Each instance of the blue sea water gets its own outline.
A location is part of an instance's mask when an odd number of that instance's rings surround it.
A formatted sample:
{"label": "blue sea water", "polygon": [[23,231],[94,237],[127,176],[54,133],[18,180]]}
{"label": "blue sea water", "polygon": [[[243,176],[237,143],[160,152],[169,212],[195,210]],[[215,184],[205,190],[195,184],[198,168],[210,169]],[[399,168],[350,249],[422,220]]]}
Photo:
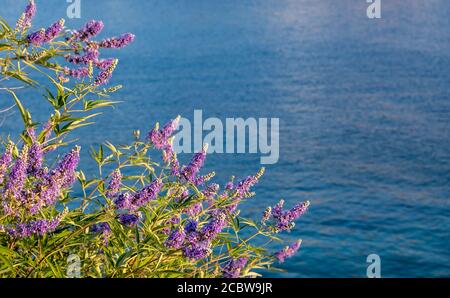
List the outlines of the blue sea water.
{"label": "blue sea water", "polygon": [[[278,163],[267,167],[267,173],[255,189],[258,195],[244,205],[244,215],[258,219],[266,207],[284,197],[288,205],[307,199],[312,203],[309,213],[302,217],[294,231],[284,236],[289,240],[304,239],[301,251],[282,266],[288,273],[270,273],[269,276],[296,277],[366,277],[367,255],[375,253],[381,257],[381,274],[385,277],[450,277],[450,2],[445,0],[382,0],[382,19],[371,20],[366,17],[366,0],[172,1],[81,0],[82,19],[67,19],[67,27],[78,27],[91,18],[105,21],[104,37],[128,31],[136,34],[135,43],[121,51],[110,51],[121,60],[111,83],[126,86],[116,95],[123,103],[98,118],[96,126],[80,129],[76,135],[84,148],[109,140],[115,143],[124,143],[130,140],[133,129],[147,130],[157,121],[164,122],[179,114],[192,120],[194,109],[203,109],[203,117],[280,117],[280,158]],[[260,166],[258,154],[216,154],[208,156],[206,169],[217,171],[219,181],[225,182],[230,175],[242,177],[257,171]],[[37,26],[44,26],[66,14],[66,0],[38,1]],[[12,23],[19,14],[27,1],[0,0],[0,15]],[[40,118],[49,111],[42,99],[31,94],[25,101]],[[2,136],[21,128],[17,113],[5,119],[0,132]],[[83,168],[87,173],[96,171],[89,166],[87,150],[83,150]],[[7,99],[2,97],[0,107],[8,106]]]}

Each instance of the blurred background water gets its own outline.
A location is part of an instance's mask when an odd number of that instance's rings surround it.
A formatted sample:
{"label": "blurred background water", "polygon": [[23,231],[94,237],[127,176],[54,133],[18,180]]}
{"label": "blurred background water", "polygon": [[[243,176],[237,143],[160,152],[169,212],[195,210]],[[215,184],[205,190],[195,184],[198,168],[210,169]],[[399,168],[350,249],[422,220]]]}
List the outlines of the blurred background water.
{"label": "blurred background water", "polygon": [[[269,276],[298,277],[365,277],[368,254],[375,253],[381,256],[381,274],[385,277],[450,277],[450,95],[450,2],[445,0],[382,1],[382,19],[372,21],[366,17],[366,0],[171,1],[81,0],[81,19],[66,19],[68,28],[77,28],[90,19],[102,19],[106,25],[101,37],[127,32],[136,33],[135,43],[121,51],[111,51],[109,55],[119,57],[120,63],[111,83],[126,86],[116,96],[125,102],[97,119],[97,125],[79,130],[76,135],[84,148],[82,168],[87,172],[96,172],[89,165],[87,148],[107,140],[117,143],[128,142],[134,129],[146,131],[157,121],[164,122],[179,114],[192,120],[194,109],[203,109],[203,117],[276,117],[280,118],[280,158],[278,163],[267,167],[267,173],[256,188],[257,195],[244,206],[244,214],[258,220],[265,207],[284,197],[289,206],[300,200],[311,200],[310,212],[299,221],[295,231],[284,236],[291,242],[300,237],[304,240],[301,252],[282,266],[288,273],[270,273]],[[206,170],[217,170],[219,182],[225,182],[231,174],[242,177],[257,171],[260,166],[258,154],[215,154],[208,156]],[[37,28],[66,15],[66,0],[38,1]],[[25,6],[26,1],[0,0],[0,15],[13,24]],[[25,101],[39,119],[47,115],[48,108],[42,99],[30,92]],[[0,132],[2,136],[22,128],[16,112],[5,119]],[[0,107],[8,106],[10,99],[3,96]]]}

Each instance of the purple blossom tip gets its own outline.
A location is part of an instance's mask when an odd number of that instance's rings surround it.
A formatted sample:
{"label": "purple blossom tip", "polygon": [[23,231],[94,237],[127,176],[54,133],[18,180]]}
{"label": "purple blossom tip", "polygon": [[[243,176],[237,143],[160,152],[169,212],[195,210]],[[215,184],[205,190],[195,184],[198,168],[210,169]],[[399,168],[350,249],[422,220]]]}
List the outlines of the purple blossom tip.
{"label": "purple blossom tip", "polygon": [[181,117],[179,116],[165,124],[163,128],[159,130],[159,125],[157,124],[153,130],[148,134],[148,138],[152,143],[155,148],[160,149],[164,149],[170,146],[171,146],[169,140],[174,131],[177,129]]}
{"label": "purple blossom tip", "polygon": [[183,230],[179,229],[175,229],[170,235],[165,242],[165,246],[169,248],[176,249],[180,249],[182,246],[184,242],[186,235]]}
{"label": "purple blossom tip", "polygon": [[289,246],[287,246],[282,250],[276,253],[275,256],[279,261],[281,263],[283,263],[284,262],[286,258],[292,257],[299,249],[303,240],[300,239],[296,241],[296,242]]}
{"label": "purple blossom tip", "polygon": [[225,266],[222,269],[222,273],[224,278],[237,278],[240,276],[241,270],[246,266],[248,259],[244,257],[235,260],[231,260],[227,262]]}
{"label": "purple blossom tip", "polygon": [[87,41],[101,32],[104,26],[103,22],[101,21],[92,20],[88,22],[87,22],[84,27],[80,30],[74,33],[75,37],[82,41]]}
{"label": "purple blossom tip", "polygon": [[47,220],[43,219],[26,223],[20,223],[13,227],[6,227],[0,228],[0,230],[5,230],[11,237],[20,238],[28,238],[34,235],[38,235],[42,236],[48,233],[53,232],[57,228],[61,221],[63,217],[67,214],[68,210],[66,208],[61,214],[51,220]]}
{"label": "purple blossom tip", "polygon": [[110,181],[106,191],[106,197],[111,198],[109,199],[113,198],[119,193],[122,179],[122,176],[120,170],[116,169],[113,173]]}
{"label": "purple blossom tip", "polygon": [[130,209],[136,209],[144,205],[150,201],[156,199],[157,196],[163,185],[163,183],[161,179],[157,179],[152,182],[152,183],[145,187],[140,191],[135,194],[131,199],[129,206]]}
{"label": "purple blossom tip", "polygon": [[64,27],[65,20],[64,19],[60,19],[60,20],[51,25],[50,27],[45,30],[44,37],[44,42],[48,42],[52,40],[56,37],[57,37]]}
{"label": "purple blossom tip", "polygon": [[122,48],[134,41],[135,35],[134,35],[130,33],[125,33],[118,37],[114,37],[102,40],[99,44],[100,47],[107,48]]}
{"label": "purple blossom tip", "polygon": [[34,46],[38,46],[42,45],[45,41],[45,28],[44,30],[43,28],[39,30],[30,34],[27,38],[28,42],[34,45]]}
{"label": "purple blossom tip", "polygon": [[206,153],[208,148],[208,146],[206,143],[203,147],[202,151],[198,153],[195,153],[189,165],[185,167],[181,170],[181,176],[184,180],[188,181],[197,185],[201,184],[201,178],[199,181],[197,175],[204,163],[206,157]]}
{"label": "purple blossom tip", "polygon": [[112,74],[114,71],[118,63],[118,59],[114,59],[106,70],[100,72],[96,78],[95,77],[94,85],[99,86],[107,83],[112,76]]}
{"label": "purple blossom tip", "polygon": [[17,22],[16,27],[16,29],[20,30],[20,29],[24,30],[30,28],[31,26],[31,22],[33,18],[36,13],[36,5],[34,1],[35,0],[30,0],[24,11],[21,16]]}
{"label": "purple blossom tip", "polygon": [[138,215],[134,214],[120,214],[118,217],[119,222],[123,225],[129,227],[134,226],[139,222],[140,218]]}
{"label": "purple blossom tip", "polygon": [[204,258],[208,256],[211,252],[211,243],[207,241],[203,241],[201,242],[197,242],[187,245],[182,248],[183,254],[186,257],[193,260],[199,260]]}
{"label": "purple blossom tip", "polygon": [[5,178],[6,173],[12,162],[12,153],[13,145],[11,144],[9,144],[6,149],[2,156],[0,158],[0,183],[2,183],[4,176]]}

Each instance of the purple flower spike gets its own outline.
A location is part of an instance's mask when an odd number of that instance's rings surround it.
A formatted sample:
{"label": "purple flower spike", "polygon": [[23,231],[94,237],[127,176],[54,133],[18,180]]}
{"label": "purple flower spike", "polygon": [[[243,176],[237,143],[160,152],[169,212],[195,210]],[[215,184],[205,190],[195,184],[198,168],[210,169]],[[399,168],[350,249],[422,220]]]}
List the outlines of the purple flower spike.
{"label": "purple flower spike", "polygon": [[32,206],[31,213],[34,214],[38,212],[42,206],[49,206],[55,203],[64,188],[67,188],[71,186],[75,180],[75,173],[79,160],[79,147],[75,147],[70,153],[66,154],[64,158],[60,161],[55,169],[47,173],[43,172],[43,182],[37,185],[37,191],[39,192],[38,201]]}
{"label": "purple flower spike", "polygon": [[130,226],[135,226],[139,221],[139,216],[134,214],[120,214],[118,217],[120,223],[125,226],[132,227]]}
{"label": "purple flower spike", "polygon": [[261,168],[259,172],[257,174],[253,176],[249,176],[243,180],[239,182],[235,189],[236,193],[236,197],[237,199],[241,199],[245,197],[245,196],[249,194],[251,187],[252,187],[256,184],[257,184],[260,178],[264,173],[265,172],[265,168]]}
{"label": "purple flower spike", "polygon": [[272,214],[273,218],[277,219],[281,217],[283,210],[284,200],[280,200],[279,203],[276,204],[272,210]]}
{"label": "purple flower spike", "polygon": [[58,181],[61,181],[61,186],[64,188],[71,186],[75,180],[75,171],[78,165],[80,157],[79,156],[80,150],[80,146],[76,146],[72,151],[64,156],[64,157],[59,163],[57,167],[52,174],[56,176]]}
{"label": "purple flower spike", "polygon": [[192,183],[197,184],[198,184],[197,177],[197,175],[204,163],[206,157],[206,153],[208,148],[207,144],[205,144],[201,152],[194,154],[193,158],[188,166],[183,168],[181,172],[181,175],[183,179]]}
{"label": "purple flower spike", "polygon": [[20,223],[13,227],[0,227],[0,230],[5,230],[11,237],[20,238],[28,238],[34,235],[38,235],[42,236],[48,233],[52,232],[57,228],[65,214],[67,214],[67,210],[63,210],[65,211],[53,219],[49,220],[40,220],[34,221],[27,223]]}
{"label": "purple flower spike", "polygon": [[202,205],[199,201],[199,203],[196,203],[184,209],[183,212],[184,213],[190,216],[190,217],[194,217],[201,213],[202,209]]}
{"label": "purple flower spike", "polygon": [[120,170],[116,169],[113,173],[107,189],[106,192],[106,197],[110,198],[110,199],[114,197],[119,193],[121,184],[122,176]]}
{"label": "purple flower spike", "polygon": [[111,231],[111,229],[108,223],[104,222],[101,222],[92,226],[91,231],[93,233],[110,233]]}
{"label": "purple flower spike", "polygon": [[101,70],[106,70],[114,63],[114,59],[113,58],[109,58],[107,59],[103,59],[99,61],[96,62],[96,66]]}
{"label": "purple flower spike", "polygon": [[156,127],[149,133],[148,138],[152,143],[156,149],[164,149],[171,145],[169,141],[169,139],[173,133],[177,128],[181,117],[177,116],[176,118],[168,122],[161,130]]}
{"label": "purple flower spike", "polygon": [[97,86],[102,85],[107,83],[112,76],[112,74],[118,63],[118,59],[114,59],[113,61],[107,69],[99,73],[97,77],[95,79],[94,84]]}
{"label": "purple flower spike", "polygon": [[303,203],[298,204],[290,210],[286,211],[283,211],[282,208],[284,202],[282,199],[272,210],[272,216],[275,221],[275,227],[277,232],[282,231],[290,231],[293,227],[295,225],[294,221],[306,212],[310,204],[309,200]]}
{"label": "purple flower spike", "polygon": [[43,151],[42,147],[36,140],[35,134],[35,130],[33,129],[29,129],[28,132],[33,142],[31,146],[28,151],[28,164],[27,173],[35,176],[41,172],[42,165],[43,161]]}
{"label": "purple flower spike", "polygon": [[28,166],[28,147],[24,146],[19,157],[16,161],[10,173],[7,181],[4,188],[4,194],[7,196],[11,196],[16,199],[20,199],[22,194],[22,190],[26,179],[27,170]]}
{"label": "purple flower spike", "polygon": [[180,249],[182,246],[186,236],[183,230],[179,229],[175,229],[170,235],[165,242],[165,246],[169,248],[176,249]]}
{"label": "purple flower spike", "polygon": [[299,239],[299,240],[294,243],[291,246],[287,246],[282,250],[276,253],[275,256],[279,261],[281,263],[283,263],[284,262],[286,258],[292,257],[299,249],[301,245],[302,240]]}
{"label": "purple flower spike", "polygon": [[196,220],[190,219],[186,222],[184,230],[188,234],[197,231],[198,223]]}
{"label": "purple flower spike", "polygon": [[184,231],[186,234],[186,239],[189,244],[193,245],[197,243],[201,240],[201,235],[197,230],[198,225],[198,221],[192,219],[188,219],[184,227]]}
{"label": "purple flower spike", "polygon": [[76,69],[71,69],[67,67],[65,67],[64,70],[64,74],[67,75],[77,78],[81,78],[89,76],[89,68],[85,67],[83,67]]}
{"label": "purple flower spike", "polygon": [[[98,67],[103,70],[109,69],[108,68],[114,60],[115,59],[113,59],[102,60],[102,64],[100,65],[103,67],[99,67],[99,63],[98,59],[100,54],[98,50],[98,47],[93,43],[90,44],[84,50],[85,54],[83,55],[66,55],[65,58],[68,62],[75,64],[83,64],[87,65],[92,62],[93,63]],[[108,60],[109,63],[107,65],[106,62]]]}
{"label": "purple flower spike", "polygon": [[202,239],[210,241],[214,239],[217,235],[219,233],[220,233],[225,226],[226,224],[225,216],[223,213],[219,213],[221,214],[218,214],[209,221],[208,224],[203,227],[201,231],[201,235]]}
{"label": "purple flower spike", "polygon": [[224,278],[238,278],[240,275],[242,269],[247,263],[248,259],[246,258],[238,258],[240,259],[232,260],[228,261],[224,267],[223,266],[222,273]]}
{"label": "purple flower spike", "polygon": [[156,179],[150,184],[134,195],[131,201],[131,209],[136,209],[144,205],[150,201],[156,199],[157,196],[163,185],[162,180],[160,179]]}
{"label": "purple flower spike", "polygon": [[104,26],[103,22],[101,21],[92,20],[85,24],[85,25],[82,29],[74,33],[75,37],[82,41],[87,41],[93,37],[100,33]]}
{"label": "purple flower spike", "polygon": [[11,164],[12,160],[12,146],[11,144],[7,146],[6,150],[2,156],[0,158],[0,183],[2,183],[7,171]]}
{"label": "purple flower spike", "polygon": [[34,46],[38,46],[42,45],[45,41],[45,29],[39,29],[41,30],[31,33],[27,38],[28,42],[34,45]]}
{"label": "purple flower spike", "polygon": [[107,48],[122,48],[134,41],[135,36],[136,35],[134,35],[130,33],[126,33],[118,37],[114,37],[102,40],[99,44],[100,47]]}
{"label": "purple flower spike", "polygon": [[211,252],[211,243],[207,241],[203,241],[203,242],[194,243],[187,246],[183,247],[182,251],[184,256],[190,259],[197,260],[203,259],[204,258],[208,256]]}
{"label": "purple flower spike", "polygon": [[65,20],[64,19],[60,19],[60,20],[51,25],[50,27],[45,30],[44,38],[44,42],[48,42],[52,40],[56,37],[57,37],[64,27]]}
{"label": "purple flower spike", "polygon": [[94,233],[98,233],[102,235],[103,241],[106,246],[107,246],[109,242],[109,238],[111,234],[111,230],[110,225],[106,222],[101,222],[96,224],[91,227],[91,232]]}
{"label": "purple flower spike", "polygon": [[124,194],[120,194],[116,200],[115,199],[114,203],[118,209],[130,209],[131,205],[131,201],[132,197],[129,193],[122,193]]}
{"label": "purple flower spike", "polygon": [[214,183],[213,183],[209,185],[205,187],[205,188],[202,192],[205,198],[205,200],[210,200],[216,195],[219,190],[220,186],[218,184]]}
{"label": "purple flower spike", "polygon": [[34,16],[36,12],[36,5],[34,1],[35,0],[30,0],[24,11],[21,16],[17,22],[16,27],[18,29],[27,29],[31,27],[31,23]]}

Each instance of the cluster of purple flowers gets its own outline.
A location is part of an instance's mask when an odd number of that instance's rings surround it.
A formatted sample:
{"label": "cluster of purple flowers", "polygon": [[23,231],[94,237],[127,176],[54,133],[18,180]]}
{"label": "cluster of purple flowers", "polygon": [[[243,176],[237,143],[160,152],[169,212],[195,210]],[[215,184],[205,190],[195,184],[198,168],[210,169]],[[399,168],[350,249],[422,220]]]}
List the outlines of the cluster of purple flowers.
{"label": "cluster of purple flowers", "polygon": [[10,226],[4,226],[0,225],[0,232],[5,232],[12,237],[17,238],[26,238],[30,237],[34,235],[38,235],[42,236],[46,234],[54,231],[59,225],[62,219],[67,213],[67,209],[60,214],[54,218],[50,220],[42,219],[25,223],[19,223],[12,227]]}
{"label": "cluster of purple flowers", "polygon": [[177,159],[176,154],[173,149],[172,139],[171,137],[173,133],[177,128],[181,117],[179,116],[165,124],[163,128],[159,130],[159,125],[157,124],[154,129],[149,132],[147,138],[153,145],[157,149],[161,149],[163,153],[163,159],[166,164],[171,164],[172,168],[172,174],[178,174],[179,168],[179,164]]}
{"label": "cluster of purple flowers", "polygon": [[171,233],[165,242],[165,246],[169,248],[176,249],[180,249],[182,246],[186,238],[186,235],[183,229],[177,228]]}
{"label": "cluster of purple flowers", "polygon": [[214,172],[204,176],[199,176],[198,174],[204,163],[208,146],[206,143],[200,152],[194,154],[190,162],[187,166],[180,167],[176,154],[173,149],[172,140],[173,142],[172,134],[177,129],[181,117],[179,116],[164,125],[163,129],[160,129],[158,124],[148,134],[148,139],[155,148],[163,151],[163,158],[164,162],[171,165],[171,174],[179,177],[184,181],[192,183],[196,185],[200,185],[211,179],[215,174]]}
{"label": "cluster of purple flowers", "polygon": [[110,186],[116,188],[115,195],[117,197],[114,203],[118,210],[127,210],[128,213],[119,214],[118,217],[120,223],[126,226],[133,226],[137,224],[140,220],[140,216],[137,211],[138,208],[146,204],[150,201],[156,199],[158,194],[163,186],[164,185],[161,179],[156,179],[151,183],[137,192],[133,194],[127,192],[119,194],[118,195],[119,187],[111,186],[111,182],[114,186],[117,182],[113,180],[118,180],[118,175],[111,180]]}
{"label": "cluster of purple flowers", "polygon": [[129,33],[125,33],[118,37],[114,37],[105,39],[100,42],[99,46],[103,48],[122,48],[127,45],[133,41],[135,36],[133,34]]}
{"label": "cluster of purple flowers", "polygon": [[24,146],[19,156],[12,167],[7,180],[3,189],[3,196],[8,197],[15,199],[22,199],[22,192],[26,177],[28,165],[27,166],[28,156],[28,146]]}
{"label": "cluster of purple flowers", "polygon": [[250,191],[251,187],[252,187],[259,182],[259,180],[264,173],[266,168],[261,168],[259,172],[253,176],[249,176],[237,183],[237,185],[234,185],[233,182],[228,182],[226,186],[225,185],[225,190],[221,196],[222,197],[226,197],[230,193],[231,200],[229,205],[224,209],[229,213],[233,213],[236,211],[237,207],[241,200],[252,195]]}
{"label": "cluster of purple flowers", "polygon": [[208,256],[211,252],[211,242],[207,241],[201,241],[199,242],[191,243],[191,244],[184,246],[182,250],[184,256],[190,259],[199,260],[204,258]]}
{"label": "cluster of purple flowers", "polygon": [[36,214],[43,206],[50,206],[54,204],[64,189],[69,188],[74,182],[76,178],[75,173],[79,160],[80,147],[76,147],[63,157],[63,158],[58,164],[56,168],[48,172],[44,169],[44,173],[40,183],[38,183],[35,189],[36,196],[36,200],[30,204],[30,210],[32,214]]}
{"label": "cluster of purple flowers", "polygon": [[[63,190],[71,186],[75,179],[75,173],[79,160],[79,147],[74,148],[71,152],[65,155],[59,162],[56,168],[50,171],[43,166],[44,152],[41,144],[37,141],[34,129],[28,129],[27,132],[32,142],[30,146],[26,145],[23,146],[18,157],[14,161],[12,155],[13,145],[11,144],[7,147],[5,152],[0,158],[0,182],[3,186],[0,190],[0,202],[4,213],[16,217],[22,212],[27,212],[33,215],[38,213],[43,207],[53,205],[60,196]],[[6,229],[11,236],[18,237],[26,237],[33,234],[41,234],[47,231],[53,231],[58,224],[60,216],[53,220],[40,220],[27,223],[18,223],[14,228],[8,227]]]}
{"label": "cluster of purple flowers", "polygon": [[281,263],[283,263],[284,262],[286,258],[292,257],[299,249],[302,241],[300,239],[296,241],[296,242],[289,246],[287,246],[282,250],[276,253],[275,256],[279,261]]}
{"label": "cluster of purple flowers", "polygon": [[173,133],[177,128],[179,124],[180,116],[178,116],[178,117],[166,123],[162,129],[159,129],[159,125],[157,124],[153,130],[149,132],[148,137],[149,141],[151,141],[153,145],[156,149],[164,149],[170,146],[170,140],[169,140]]}
{"label": "cluster of purple flowers", "polygon": [[222,269],[222,274],[224,278],[238,278],[240,275],[241,271],[245,266],[247,263],[248,259],[244,257],[241,258],[235,259],[233,259],[228,261]]}
{"label": "cluster of purple flowers", "polygon": [[119,194],[122,179],[122,175],[120,171],[121,170],[116,169],[113,173],[110,181],[105,194],[107,198],[109,198],[111,199],[115,197]]}
{"label": "cluster of purple flowers", "polygon": [[267,208],[263,218],[264,221],[270,219],[270,217],[273,219],[274,225],[276,232],[285,231],[290,231],[295,225],[294,221],[306,212],[311,202],[307,201],[296,205],[291,209],[286,211],[283,211],[284,200],[280,200],[280,202],[271,209],[271,216],[267,215]]}
{"label": "cluster of purple flowers", "polygon": [[157,196],[163,185],[162,180],[158,178],[159,179],[156,179],[151,183],[142,189],[133,196],[129,206],[128,205],[128,209],[132,209],[130,210],[136,209],[146,204],[150,201],[156,199]]}
{"label": "cluster of purple flowers", "polygon": [[118,219],[121,224],[129,227],[134,226],[139,222],[140,218],[141,217],[137,214],[131,213],[133,214],[122,214],[118,215]]}
{"label": "cluster of purple flowers", "polygon": [[34,1],[35,0],[30,0],[24,11],[20,17],[16,24],[16,30],[25,30],[31,27],[31,23],[34,16],[36,12],[36,5]]}
{"label": "cluster of purple flowers", "polygon": [[191,218],[187,219],[183,228],[177,227],[171,232],[165,243],[165,246],[172,249],[181,249],[184,256],[190,259],[198,260],[206,257],[210,254],[212,242],[223,229],[226,225],[225,214],[219,213],[213,216],[200,230],[198,226],[198,221]]}
{"label": "cluster of purple flowers", "polygon": [[[81,29],[72,33],[72,36],[68,37],[67,40],[78,53],[80,46],[83,52],[82,54],[68,55],[64,56],[69,63],[76,64],[93,65],[99,69],[99,72],[93,83],[98,86],[107,83],[116,67],[118,63],[118,59],[110,58],[104,59],[100,59],[100,48],[122,48],[134,41],[135,36],[130,33],[126,33],[118,37],[116,37],[105,39],[99,42],[90,40],[102,31],[104,25],[102,21],[91,20]],[[80,78],[90,75],[90,71],[89,67],[82,67],[77,69],[73,69],[65,68],[63,72],[67,75]]]}
{"label": "cluster of purple flowers", "polygon": [[113,72],[115,69],[118,63],[118,59],[113,59],[115,60],[112,60],[108,67],[104,70],[101,71],[97,76],[94,81],[94,84],[98,86],[101,85],[106,84],[112,76]]}
{"label": "cluster of purple flowers", "polygon": [[163,185],[163,184],[161,179],[155,179],[154,181],[139,191],[132,195],[127,193],[120,194],[114,203],[118,209],[122,209],[135,210],[144,205],[150,201],[156,199],[157,196]]}
{"label": "cluster of purple flowers", "polygon": [[201,202],[197,202],[184,209],[182,212],[186,214],[191,217],[195,217],[199,214],[200,214],[203,208],[202,204]]}
{"label": "cluster of purple flowers", "polygon": [[72,39],[77,39],[84,42],[88,41],[100,33],[104,27],[104,25],[102,21],[90,20],[85,24],[83,28],[79,30],[74,32],[72,36]]}
{"label": "cluster of purple flowers", "polygon": [[211,219],[202,229],[201,232],[201,238],[205,240],[211,240],[215,238],[222,230],[226,225],[226,217],[225,213],[216,213]]}
{"label": "cluster of purple flowers", "polygon": [[183,167],[180,172],[180,177],[184,180],[192,183],[196,185],[200,185],[200,184],[204,183],[205,179],[202,177],[198,177],[198,174],[200,170],[203,166],[206,156],[207,148],[208,150],[208,146],[206,143],[203,147],[201,152],[195,153],[189,164],[189,165]]}
{"label": "cluster of purple flowers", "polygon": [[[100,48],[122,48],[133,42],[135,36],[129,32],[117,37],[108,38],[98,41],[91,40],[100,33],[104,26],[103,21],[91,20],[84,25],[81,29],[74,31],[66,38],[67,43],[71,46],[75,53],[64,56],[68,62],[74,64],[82,64],[86,67],[75,68],[63,67],[59,77],[62,82],[66,82],[69,80],[64,75],[78,78],[91,77],[94,65],[100,71],[94,80],[94,85],[98,86],[107,83],[117,65],[118,60],[113,58],[100,59]],[[63,31],[65,20],[61,19],[54,23],[46,29],[41,29],[31,33],[26,38],[28,44],[37,47],[41,46],[55,39]],[[24,12],[19,19],[16,26],[16,30],[25,30],[31,27],[31,21],[36,12],[36,6],[35,1],[31,0],[27,6]]]}
{"label": "cluster of purple flowers", "polygon": [[99,222],[91,227],[91,232],[93,233],[97,233],[102,235],[103,241],[106,246],[108,245],[110,234],[111,236],[111,230],[110,225],[106,222]]}
{"label": "cluster of purple flowers", "polygon": [[11,164],[12,160],[12,151],[13,147],[12,144],[9,144],[6,149],[5,151],[0,158],[0,184],[2,183],[7,171]]}
{"label": "cluster of purple flowers", "polygon": [[212,183],[208,185],[202,191],[203,196],[204,194],[205,200],[209,200],[213,198],[216,195],[220,188],[219,184],[215,183]]}
{"label": "cluster of purple flowers", "polygon": [[51,41],[57,37],[60,33],[63,30],[65,21],[64,19],[60,19],[60,20],[54,23],[46,29],[41,29],[32,33],[28,35],[27,39],[29,43],[33,44],[35,46],[40,46],[45,43],[47,43]]}
{"label": "cluster of purple flowers", "polygon": [[73,77],[80,79],[80,78],[87,77],[89,74],[89,69],[86,67],[79,68],[73,69],[68,68],[70,67],[64,67],[64,74]]}
{"label": "cluster of purple flowers", "polygon": [[44,156],[42,145],[36,140],[35,131],[34,129],[27,129],[28,133],[32,141],[32,144],[29,149],[28,154],[28,164],[27,173],[30,175],[36,176],[42,173],[41,171],[43,162],[43,154]]}

